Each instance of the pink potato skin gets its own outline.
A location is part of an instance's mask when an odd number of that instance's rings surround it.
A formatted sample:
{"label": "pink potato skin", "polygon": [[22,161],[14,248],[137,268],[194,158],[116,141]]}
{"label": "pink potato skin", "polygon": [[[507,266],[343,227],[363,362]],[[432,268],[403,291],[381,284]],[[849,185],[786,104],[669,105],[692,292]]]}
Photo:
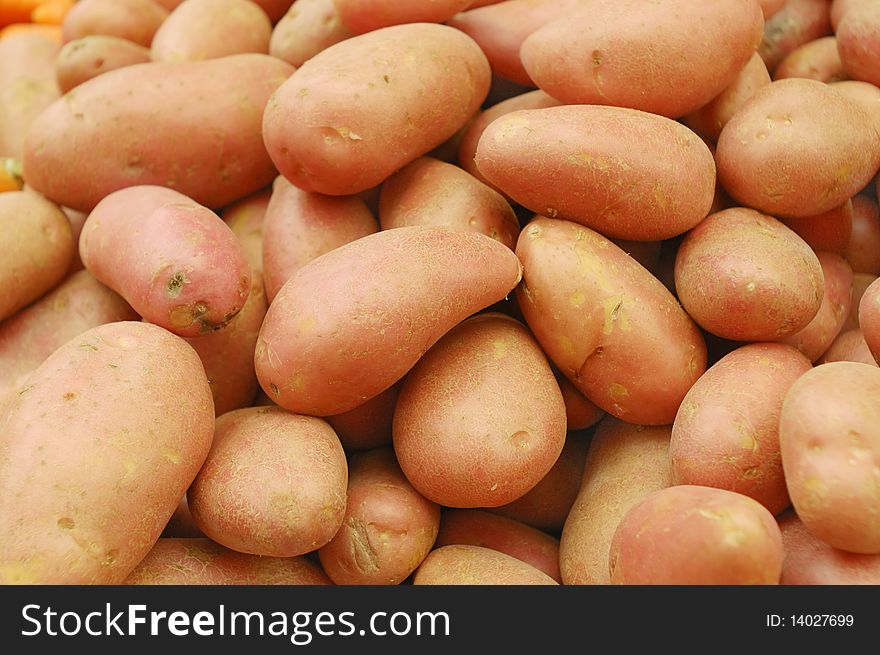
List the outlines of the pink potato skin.
{"label": "pink potato skin", "polygon": [[412,583],[416,585],[558,585],[554,579],[530,565],[509,555],[487,548],[470,545],[447,545],[432,551],[416,572]]}
{"label": "pink potato skin", "polygon": [[81,0],[74,5],[66,15],[62,24],[62,36],[64,43],[92,35],[103,35],[119,37],[148,48],[158,28],[169,15],[168,11],[159,3],[149,0]]}
{"label": "pink potato skin", "polygon": [[239,240],[253,273],[263,272],[263,227],[265,215],[271,196],[271,189],[265,189],[232,204],[223,209],[220,215]]}
{"label": "pink potato skin", "polygon": [[758,51],[771,75],[786,56],[801,46],[831,33],[830,6],[828,0],[788,0],[783,7],[764,23],[764,36]]}
{"label": "pink potato skin", "polygon": [[143,318],[181,336],[197,336],[221,329],[242,309],[250,293],[251,272],[242,249],[235,236],[216,214],[175,191],[163,187],[141,186],[119,190],[101,201],[86,221],[80,240],[80,253],[87,270],[99,280],[121,295]]}
{"label": "pink potato skin", "polygon": [[333,0],[297,0],[275,26],[272,33],[269,49],[270,54],[297,67],[302,66],[306,61],[332,45],[349,38],[354,35],[340,22]]}
{"label": "pink potato skin", "polygon": [[880,89],[876,86],[867,82],[855,80],[846,80],[842,81],[829,83],[830,87],[858,104],[867,111],[874,124],[876,129],[880,130]]}
{"label": "pink potato skin", "polygon": [[335,250],[305,265],[281,290],[269,308],[260,333],[255,358],[258,379],[269,397],[281,406],[300,413],[327,416],[348,412],[395,384],[444,333],[472,314],[502,299],[520,282],[522,269],[516,256],[501,244],[483,235],[420,227],[411,227],[376,233]]}
{"label": "pink potato skin", "polygon": [[673,426],[670,450],[675,484],[708,486],[736,492],[754,498],[776,516],[790,505],[783,472],[779,447],[779,417],[785,394],[798,378],[812,368],[811,362],[792,347],[773,343],[754,343],[734,350],[709,369],[693,386],[682,403]]}
{"label": "pink potato skin", "polygon": [[775,80],[793,77],[798,77],[812,79],[826,83],[847,80],[847,74],[843,66],[838,49],[837,38],[829,36],[820,38],[805,44],[799,47],[786,56],[776,69],[774,75]]}
{"label": "pink potato skin", "polygon": [[852,199],[853,208],[851,236],[846,248],[845,257],[854,273],[880,275],[880,210],[875,200],[868,196],[859,194]]}
{"label": "pink potato skin", "polygon": [[847,200],[843,205],[818,215],[791,219],[780,219],[783,223],[802,238],[815,252],[826,251],[844,255],[849,246],[852,237],[853,223],[853,204],[852,200]]}
{"label": "pink potato skin", "polygon": [[868,346],[863,333],[859,328],[842,331],[822,356],[818,363],[823,364],[838,361],[845,361],[858,362],[874,366],[878,365]]}
{"label": "pink potato skin", "polygon": [[388,26],[411,23],[443,23],[468,6],[472,0],[431,0],[427,2],[423,0],[398,0],[391,2],[384,0],[332,0],[342,23],[355,34],[361,34]]}
{"label": "pink potato skin", "polygon": [[0,584],[120,584],[152,548],[206,457],[212,441],[213,406],[209,387],[197,355],[183,340],[158,327],[140,322],[118,322],[91,329],[58,348],[29,378],[28,383],[0,416],[0,502]]}
{"label": "pink potato skin", "polygon": [[[47,108],[34,123],[25,141],[24,163],[26,183],[61,205],[88,212],[105,196],[124,187],[153,184],[173,188],[211,208],[220,208],[268,185],[277,174],[261,140],[262,113],[271,94],[292,74],[293,67],[268,55],[249,54],[199,62],[151,63],[125,67],[93,78]],[[90,153],[88,169],[71,164],[83,152]]]}
{"label": "pink potato skin", "polygon": [[393,415],[401,385],[396,384],[357,407],[344,413],[325,417],[325,419],[337,433],[343,446],[347,451],[356,450],[366,450],[391,445]]}
{"label": "pink potato skin", "polygon": [[77,39],[66,44],[59,53],[55,63],[55,74],[61,92],[65,93],[91,79],[107,72],[128,66],[151,62],[150,49],[119,37],[100,35],[93,35]]}
{"label": "pink potato skin", "polygon": [[855,5],[842,16],[837,26],[836,32],[839,52],[843,67],[850,78],[880,86],[880,36],[880,7],[874,2],[862,2]]}

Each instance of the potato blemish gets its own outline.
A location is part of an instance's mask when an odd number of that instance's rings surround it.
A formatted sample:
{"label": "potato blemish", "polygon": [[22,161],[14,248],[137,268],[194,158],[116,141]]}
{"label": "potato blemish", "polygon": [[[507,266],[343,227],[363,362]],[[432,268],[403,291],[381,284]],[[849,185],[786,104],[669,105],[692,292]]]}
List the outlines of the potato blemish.
{"label": "potato blemish", "polygon": [[75,525],[74,520],[68,517],[63,517],[58,520],[57,523],[58,528],[63,531],[69,531],[74,529]]}
{"label": "potato blemish", "polygon": [[166,285],[166,294],[171,298],[176,298],[180,296],[184,285],[190,283],[190,281],[182,271],[178,271],[171,276]]}

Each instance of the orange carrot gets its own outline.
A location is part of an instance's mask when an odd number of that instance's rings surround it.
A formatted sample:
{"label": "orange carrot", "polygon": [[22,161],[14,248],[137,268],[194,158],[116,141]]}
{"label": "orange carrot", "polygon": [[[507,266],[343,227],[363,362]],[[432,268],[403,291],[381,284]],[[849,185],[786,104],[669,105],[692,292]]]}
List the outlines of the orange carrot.
{"label": "orange carrot", "polygon": [[66,15],[75,3],[74,0],[45,0],[32,11],[30,19],[32,23],[43,24],[61,25]]}
{"label": "orange carrot", "polygon": [[16,34],[26,33],[42,35],[60,43],[62,42],[62,34],[60,25],[33,24],[31,23],[15,23],[0,29],[0,39]]}

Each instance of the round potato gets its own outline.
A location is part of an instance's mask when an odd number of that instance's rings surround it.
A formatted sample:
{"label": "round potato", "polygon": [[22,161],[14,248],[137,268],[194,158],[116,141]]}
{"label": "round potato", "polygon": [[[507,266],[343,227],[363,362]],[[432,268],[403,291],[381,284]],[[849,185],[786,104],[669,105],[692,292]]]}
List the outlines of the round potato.
{"label": "round potato", "polygon": [[758,51],[769,71],[773,73],[781,61],[789,54],[801,46],[821,37],[831,34],[830,5],[828,0],[787,0],[781,8],[765,21],[764,36]]}
{"label": "round potato", "polygon": [[558,584],[554,579],[530,565],[509,555],[484,547],[469,545],[448,545],[431,552],[415,573],[413,581],[414,585],[554,585]]}
{"label": "round potato", "polygon": [[93,35],[77,39],[66,44],[59,53],[55,65],[55,72],[59,88],[63,94],[97,76],[107,72],[128,66],[151,62],[151,54],[149,49],[120,37],[101,35]]}
{"label": "round potato", "polygon": [[828,363],[838,361],[847,361],[864,363],[873,366],[878,366],[876,361],[868,346],[861,329],[857,328],[841,332],[820,359],[819,363]]}
{"label": "round potato", "polygon": [[848,79],[843,66],[838,49],[837,39],[832,36],[820,38],[805,44],[799,47],[787,55],[775,70],[774,79],[782,79],[794,77],[812,79],[825,83],[829,83]]}
{"label": "round potato", "polygon": [[80,0],[73,5],[65,17],[62,26],[62,36],[65,43],[91,35],[106,35],[125,39],[145,47],[150,47],[154,34],[170,13],[161,4],[150,0]]}
{"label": "round potato", "polygon": [[269,48],[270,54],[299,68],[308,60],[327,48],[354,35],[340,21],[334,0],[297,0],[275,26],[272,33]]}

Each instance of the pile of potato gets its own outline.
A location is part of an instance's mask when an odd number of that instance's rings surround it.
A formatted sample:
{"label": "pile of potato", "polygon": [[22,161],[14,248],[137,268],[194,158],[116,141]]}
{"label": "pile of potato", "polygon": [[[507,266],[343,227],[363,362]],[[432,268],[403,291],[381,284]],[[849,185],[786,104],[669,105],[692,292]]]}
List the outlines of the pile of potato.
{"label": "pile of potato", "polygon": [[873,0],[489,0],[79,0],[65,14],[58,41],[24,29],[0,40],[0,583],[199,584],[723,584],[880,583],[880,233],[875,177],[880,167],[880,3]]}

